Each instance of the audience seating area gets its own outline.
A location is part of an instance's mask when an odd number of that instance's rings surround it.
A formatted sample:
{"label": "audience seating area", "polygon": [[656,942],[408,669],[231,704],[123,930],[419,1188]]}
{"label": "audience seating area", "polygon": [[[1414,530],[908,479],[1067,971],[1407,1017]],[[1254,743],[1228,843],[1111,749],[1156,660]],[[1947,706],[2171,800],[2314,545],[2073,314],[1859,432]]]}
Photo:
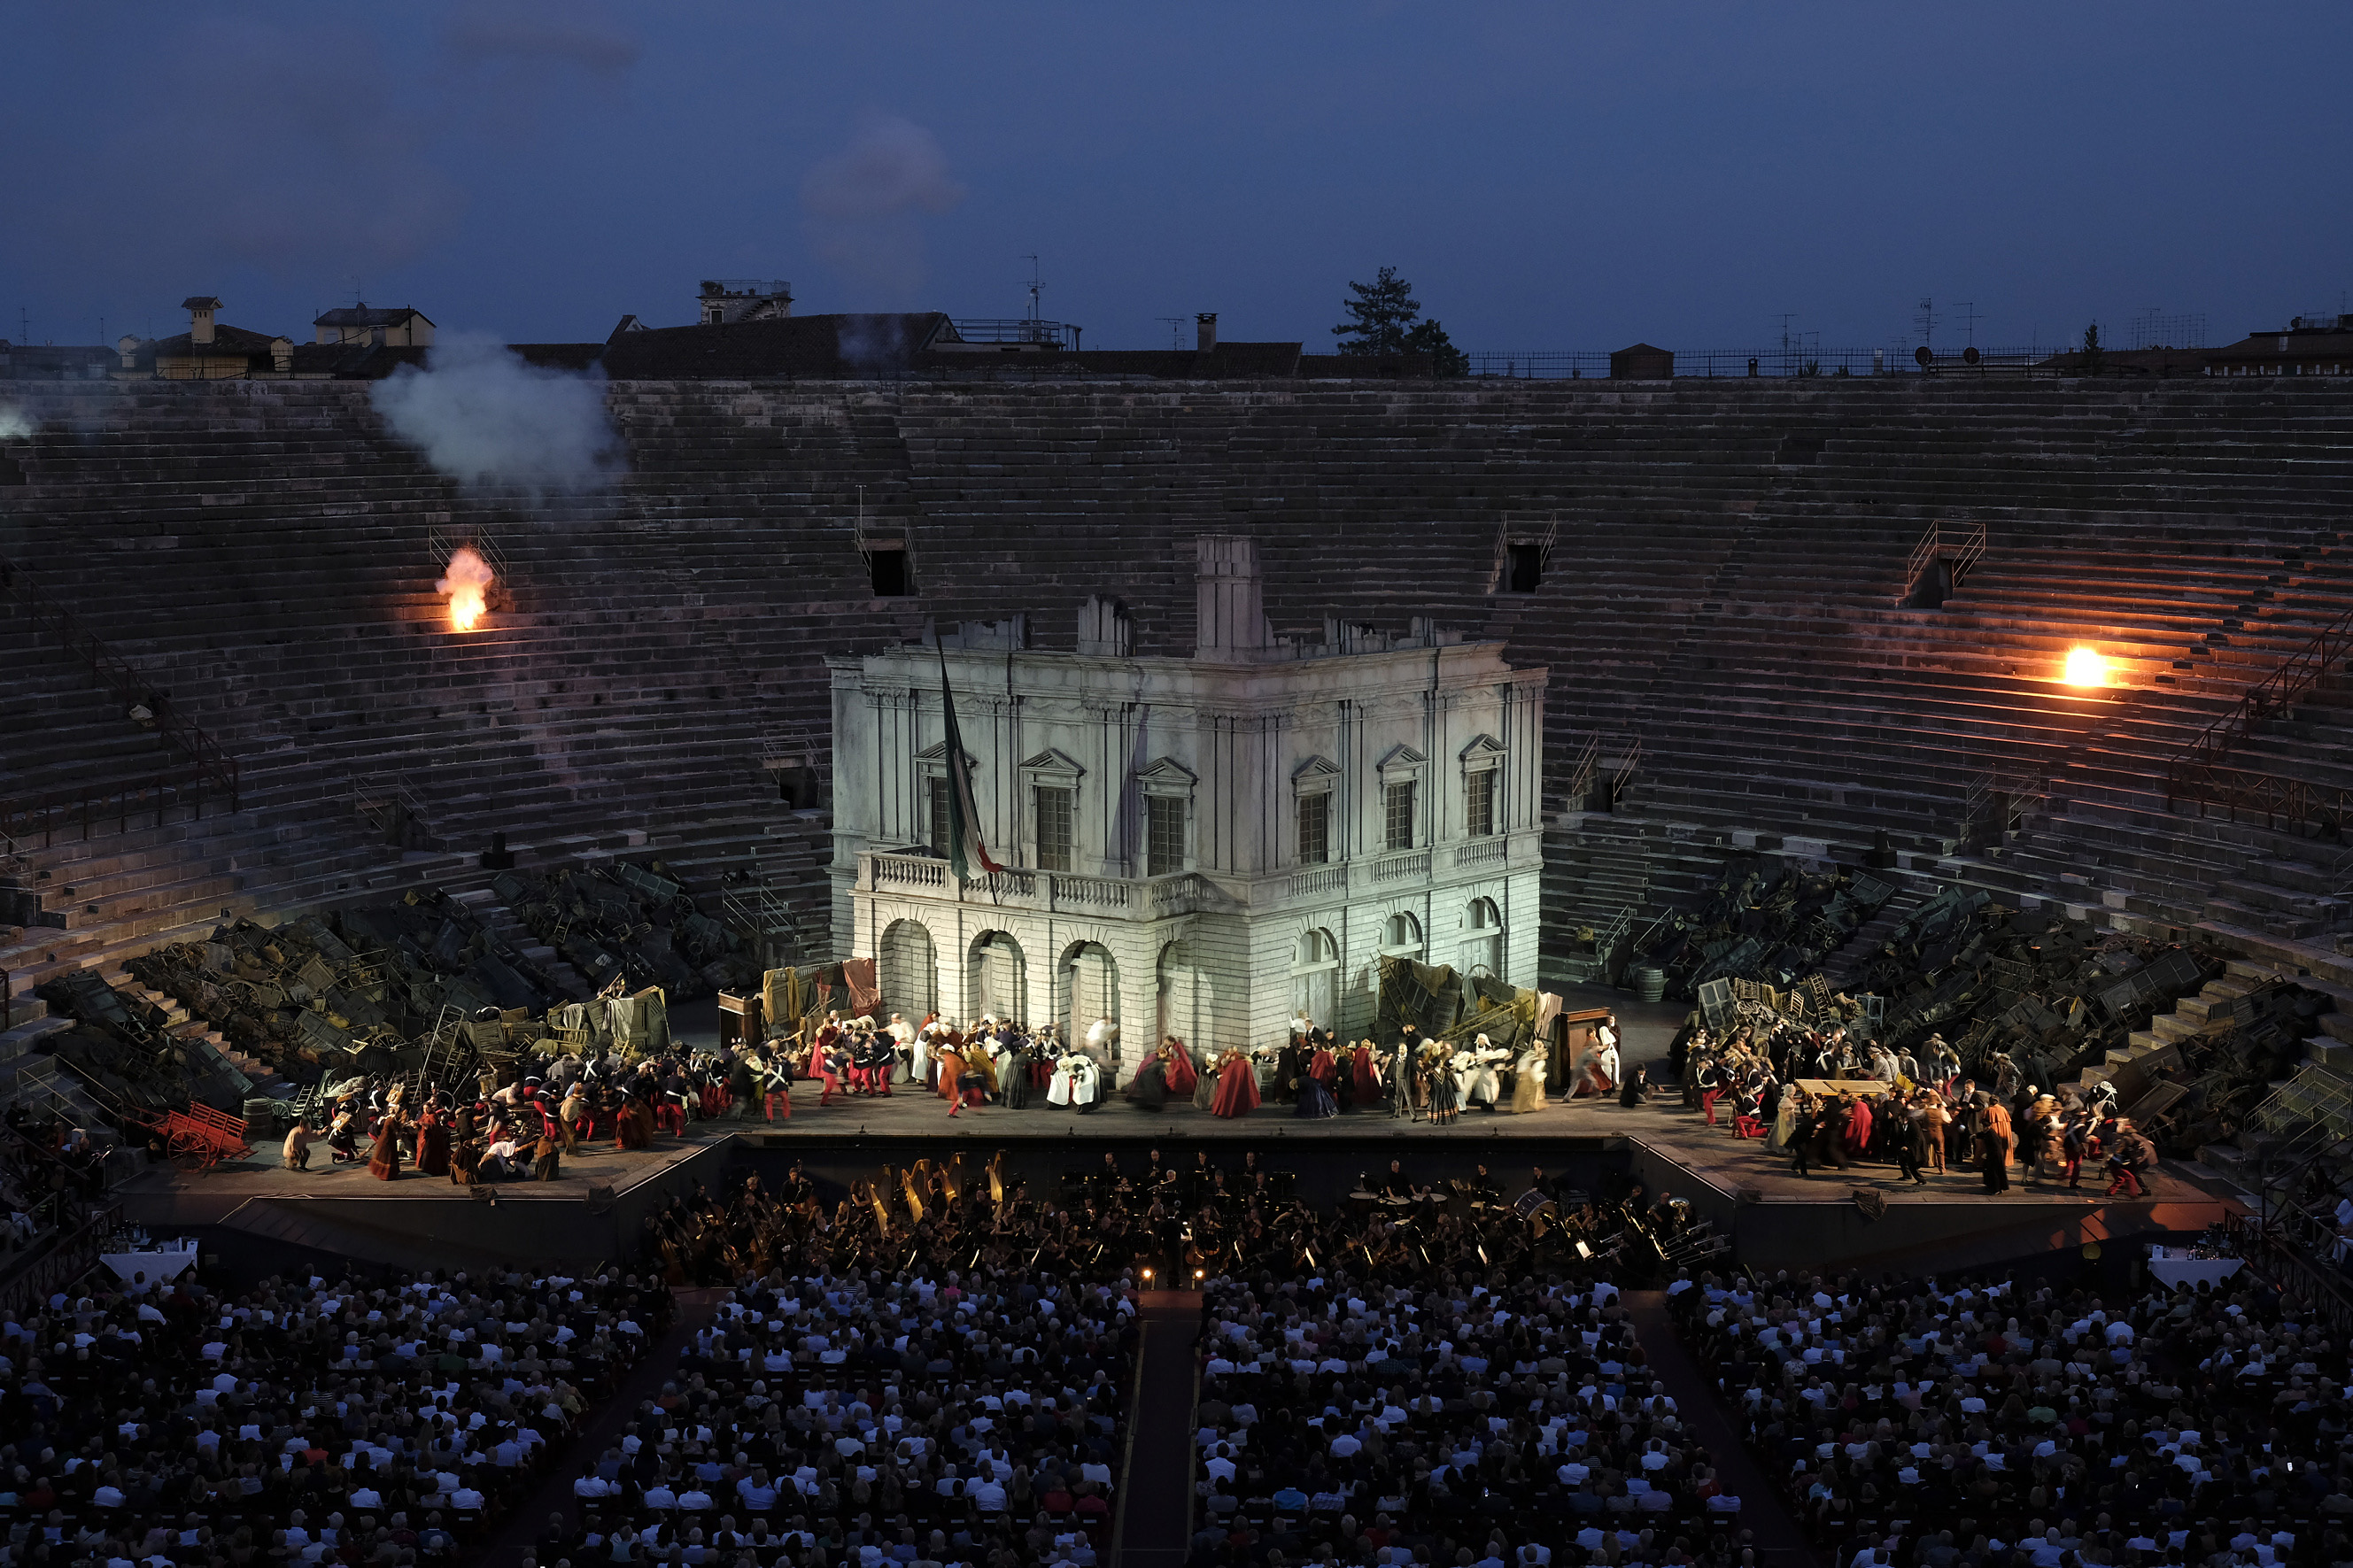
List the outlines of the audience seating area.
{"label": "audience seating area", "polygon": [[[1229,530],[1261,540],[1277,630],[1307,632],[1327,613],[1393,623],[1409,612],[1508,641],[1514,657],[1557,670],[1548,725],[1552,789],[1592,734],[1636,736],[1643,759],[1620,811],[1712,832],[1758,831],[1948,856],[1987,776],[2056,783],[2021,838],[1960,868],[2155,921],[2208,918],[2294,939],[2329,928],[2335,869],[2284,834],[2234,831],[2164,810],[2161,761],[2352,597],[2339,537],[2344,387],[2179,381],[2090,384],[1905,377],[1747,382],[1219,384],[615,384],[607,395],[631,468],[611,490],[549,498],[459,489],[391,439],[353,384],[26,386],[37,433],[9,449],[28,479],[2,497],[16,557],[241,761],[246,811],[35,850],[46,901],[70,923],[0,953],[16,973],[96,963],[259,897],[280,908],[378,889],[406,873],[365,804],[413,800],[408,847],[470,854],[499,830],[530,857],[640,847],[681,866],[735,868],[806,902],[822,889],[823,828],[764,766],[790,755],[827,771],[825,656],[874,647],[941,623],[1027,611],[1042,644],[1066,643],[1084,596],[1113,593],[1133,606],[1141,651],[1181,654],[1193,637],[1187,535]],[[154,739],[11,621],[4,634],[39,678],[7,721],[40,723],[59,743],[12,749],[7,788],[21,796],[153,768]],[[451,635],[433,594],[438,538],[490,538],[511,574],[484,631]],[[1937,521],[1986,523],[1989,552],[1940,610],[1899,608],[1914,543]],[[2256,739],[2281,769],[2323,761],[2332,737],[2322,713]],[[2079,641],[2109,654],[2118,684],[2093,696],[2057,684],[2057,662]],[[905,546],[914,594],[877,599],[860,541]],[[1550,931],[1612,919],[1623,887],[1553,897]],[[1500,592],[1507,543],[1550,542],[1537,592]]]}
{"label": "audience seating area", "polygon": [[1091,1564],[1107,1559],[1115,1473],[1123,1459],[1122,1408],[1134,1340],[1132,1301],[1112,1288],[980,1274],[943,1279],[877,1270],[838,1278],[772,1278],[736,1289],[686,1349],[676,1378],[636,1411],[618,1444],[583,1467],[575,1485],[582,1522],[554,1521],[534,1549],[538,1564],[628,1559],[726,1565],[860,1562]]}
{"label": "audience seating area", "polygon": [[1654,1382],[1613,1287],[1600,1281],[1523,1281],[1499,1292],[1435,1284],[1419,1289],[1352,1283],[1345,1278],[1209,1283],[1198,1438],[1204,1475],[1191,1562],[1198,1568],[1285,1560],[1346,1563],[1579,1562],[1734,1563],[1744,1550],[1738,1498],[1726,1493],[1662,1386]]}
{"label": "audience seating area", "polygon": [[273,1279],[232,1300],[187,1281],[135,1293],[57,1298],[1,1325],[0,1510],[12,1564],[453,1563],[473,1560],[558,1446],[668,1326],[670,1297],[654,1283],[609,1270],[595,1278],[424,1274],[376,1285],[316,1277]]}
{"label": "audience seating area", "polygon": [[1998,1564],[2327,1563],[2353,1556],[2353,1455],[2344,1447],[2346,1356],[2340,1337],[2243,1276],[2221,1286],[2126,1291],[1981,1277],[1824,1278],[1786,1274],[1679,1281],[1670,1308],[1694,1356],[1711,1372],[1767,1476],[1783,1479],[1788,1504],[1827,1560],[1907,1568]]}

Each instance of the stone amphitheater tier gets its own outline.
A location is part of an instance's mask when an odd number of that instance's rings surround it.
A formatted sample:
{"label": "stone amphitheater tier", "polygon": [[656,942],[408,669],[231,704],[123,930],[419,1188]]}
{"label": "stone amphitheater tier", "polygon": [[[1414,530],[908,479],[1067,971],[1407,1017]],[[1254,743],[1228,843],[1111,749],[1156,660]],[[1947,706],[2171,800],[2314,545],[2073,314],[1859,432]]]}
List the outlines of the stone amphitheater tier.
{"label": "stone amphitheater tier", "polygon": [[[460,489],[387,435],[360,384],[11,385],[37,431],[6,447],[28,482],[0,489],[0,546],[242,759],[242,809],[26,846],[24,871],[71,921],[0,954],[19,977],[111,958],[237,907],[306,905],[463,870],[493,829],[538,856],[634,844],[713,869],[752,865],[799,898],[821,899],[824,819],[780,799],[764,760],[805,752],[825,771],[826,654],[871,649],[941,622],[1029,611],[1041,644],[1068,646],[1087,594],[1124,598],[1147,653],[1190,649],[1192,534],[1238,531],[1260,541],[1276,629],[1308,633],[1326,612],[1399,626],[1412,615],[1507,640],[1514,658],[1550,665],[1547,937],[1699,886],[1709,848],[1764,833],[1838,854],[1885,829],[1915,875],[1965,875],[2151,922],[2221,921],[2279,938],[2315,936],[2330,873],[2295,836],[2168,814],[2158,764],[2282,657],[2353,603],[2346,530],[2353,389],[2318,384],[1957,382],[1898,377],[1765,384],[615,384],[607,392],[630,469],[611,489],[553,497]],[[10,606],[0,796],[114,785],[169,758]],[[492,536],[512,575],[486,630],[451,635],[434,595],[434,533]],[[1941,611],[1898,608],[1913,545],[1936,520],[1985,521],[1991,552]],[[2014,843],[1957,859],[1963,802],[1988,771],[2055,781]],[[1643,761],[1614,821],[1588,819],[1564,796],[1571,759],[1592,733],[1639,736]],[[2254,765],[2344,767],[2327,705],[2252,748]],[[353,805],[400,784],[418,805],[428,850],[393,851]],[[878,600],[858,545],[865,535],[905,543],[916,593]],[[1539,592],[1497,593],[1504,541],[1554,538]],[[2117,684],[2086,696],[2052,679],[2076,642],[2109,655]]]}

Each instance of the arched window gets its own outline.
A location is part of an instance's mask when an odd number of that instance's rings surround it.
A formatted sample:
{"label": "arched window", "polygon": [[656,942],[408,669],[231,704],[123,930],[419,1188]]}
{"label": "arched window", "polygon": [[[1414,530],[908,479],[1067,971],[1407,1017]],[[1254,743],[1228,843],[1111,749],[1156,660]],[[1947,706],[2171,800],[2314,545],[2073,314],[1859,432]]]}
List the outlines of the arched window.
{"label": "arched window", "polygon": [[1401,911],[1391,915],[1384,921],[1381,952],[1386,956],[1419,959],[1423,950],[1422,931],[1417,919],[1410,913]]}
{"label": "arched window", "polygon": [[1291,969],[1293,984],[1293,1015],[1315,1025],[1328,1026],[1332,1024],[1335,984],[1338,968],[1338,949],[1329,931],[1312,928],[1298,939]]}
{"label": "arched window", "polygon": [[1478,898],[1471,901],[1463,917],[1463,935],[1459,946],[1458,967],[1468,975],[1493,978],[1503,977],[1503,923],[1498,907],[1491,899]]}

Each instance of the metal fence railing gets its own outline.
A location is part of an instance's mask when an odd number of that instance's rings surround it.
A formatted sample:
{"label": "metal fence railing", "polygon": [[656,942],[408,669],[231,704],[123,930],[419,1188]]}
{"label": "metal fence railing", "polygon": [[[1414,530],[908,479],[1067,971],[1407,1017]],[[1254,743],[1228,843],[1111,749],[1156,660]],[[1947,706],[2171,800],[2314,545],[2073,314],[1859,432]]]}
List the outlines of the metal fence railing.
{"label": "metal fence railing", "polygon": [[[1905,374],[2057,374],[2059,370],[2046,363],[2065,351],[2060,345],[1978,350],[1973,348],[1931,353],[1925,362],[1915,345],[1894,343],[1875,347],[1832,349],[1798,346],[1672,352],[1672,369],[1675,378],[1791,378]],[[1468,374],[1473,377],[1541,379],[1607,379],[1610,374],[1610,353],[1581,351],[1470,351]]]}

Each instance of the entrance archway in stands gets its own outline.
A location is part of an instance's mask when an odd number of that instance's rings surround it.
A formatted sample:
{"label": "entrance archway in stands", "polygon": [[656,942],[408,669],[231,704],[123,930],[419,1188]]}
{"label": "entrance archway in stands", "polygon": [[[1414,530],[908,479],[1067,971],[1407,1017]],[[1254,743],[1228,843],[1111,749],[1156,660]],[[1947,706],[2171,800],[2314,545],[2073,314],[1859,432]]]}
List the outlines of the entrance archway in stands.
{"label": "entrance archway in stands", "polygon": [[999,930],[983,932],[974,941],[968,962],[966,1023],[985,1015],[1018,1023],[1027,1022],[1026,958],[1019,945],[1011,935]]}
{"label": "entrance archway in stands", "polygon": [[1181,940],[1165,944],[1157,960],[1155,1039],[1173,1035],[1183,1040],[1199,1058],[1219,1047],[1213,1033],[1213,985],[1209,974],[1199,964],[1192,942]]}
{"label": "entrance archway in stands", "polygon": [[936,949],[930,932],[920,920],[902,919],[892,921],[883,931],[878,949],[879,981],[884,1010],[900,1012],[912,1023],[919,1023],[926,1015],[937,1009],[938,978]]}
{"label": "entrance archway in stands", "polygon": [[1109,1017],[1114,1026],[1121,1025],[1117,963],[1109,950],[1099,942],[1081,942],[1064,951],[1058,966],[1058,1020],[1063,1027],[1065,1040],[1082,1044],[1098,1018]]}

